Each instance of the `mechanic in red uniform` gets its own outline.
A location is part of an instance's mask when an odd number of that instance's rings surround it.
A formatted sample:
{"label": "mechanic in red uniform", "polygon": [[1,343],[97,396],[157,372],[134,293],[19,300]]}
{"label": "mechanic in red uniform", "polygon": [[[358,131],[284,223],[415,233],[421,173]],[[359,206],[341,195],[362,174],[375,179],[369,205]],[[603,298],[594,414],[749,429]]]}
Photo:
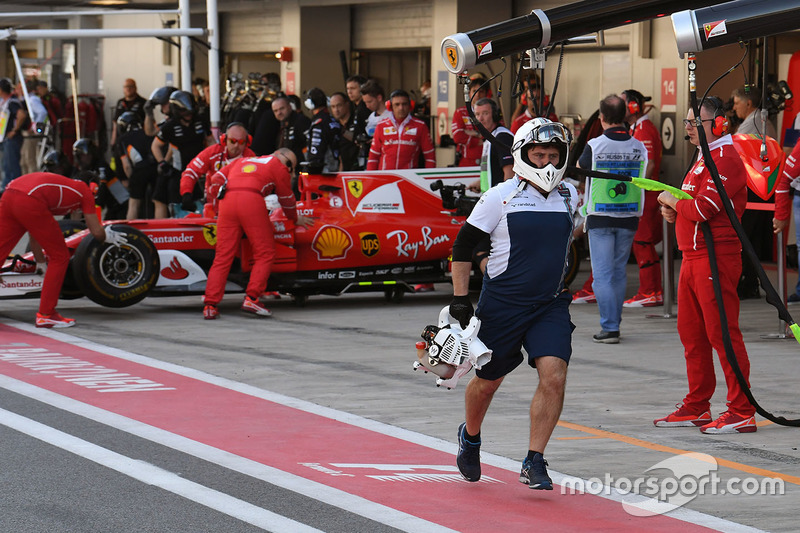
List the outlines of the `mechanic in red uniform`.
{"label": "mechanic in red uniform", "polygon": [[[660,261],[655,245],[661,241],[663,236],[663,227],[658,200],[659,191],[645,191],[645,199],[642,213],[632,247],[639,269],[639,289],[635,295],[624,302],[623,307],[649,307],[663,305],[663,294]],[[658,180],[662,154],[662,146],[659,131],[652,122],[645,111],[645,97],[638,91],[631,89],[622,92],[627,108],[626,122],[631,125],[631,135],[642,142],[647,149],[648,161],[644,178]]]}
{"label": "mechanic in red uniform", "polygon": [[[180,183],[180,192],[182,200],[182,210],[195,212],[194,190],[201,177],[210,175],[237,159],[244,157],[254,157],[255,153],[249,148],[251,137],[242,123],[232,122],[226,129],[225,133],[220,136],[220,142],[206,148],[193,158],[182,173]],[[205,198],[206,204],[204,210],[205,216],[215,216],[212,206],[212,197],[209,192],[211,184],[210,180],[206,179],[205,186]]]}
{"label": "mechanic in red uniform", "polygon": [[379,122],[376,128],[370,150],[367,166],[367,170],[385,170],[417,168],[421,153],[425,160],[424,167],[433,169],[436,165],[434,149],[428,128],[424,122],[411,116],[410,98],[407,92],[401,89],[397,89],[391,93],[390,98],[392,113],[389,117]]}
{"label": "mechanic in red uniform", "polygon": [[[800,143],[796,143],[786,160],[783,171],[775,191],[775,209],[773,221],[773,229],[775,234],[782,232],[789,225],[794,206],[794,217],[796,242],[800,243],[800,196],[800,156]],[[793,290],[788,291],[787,303],[795,303],[800,302],[800,276]],[[798,248],[798,258],[800,258],[800,248]]]}
{"label": "mechanic in red uniform", "polygon": [[223,197],[218,200],[217,241],[214,261],[209,272],[204,299],[204,319],[216,319],[218,315],[217,305],[222,300],[229,271],[243,235],[246,234],[253,251],[254,261],[241,310],[260,316],[271,316],[271,312],[259,302],[259,298],[266,288],[275,252],[274,248],[273,227],[264,199],[266,195],[276,194],[287,218],[299,224],[295,204],[295,197],[291,188],[290,175],[297,163],[295,154],[289,148],[282,148],[271,155],[251,158],[242,158],[223,168],[212,176],[211,181],[225,180]]}
{"label": "mechanic in red uniform", "polygon": [[[466,104],[455,111],[451,125],[452,138],[455,143],[459,167],[480,165],[483,148],[483,137],[473,125]],[[487,95],[486,89],[480,89],[486,79],[482,77],[476,77],[469,82],[469,90],[470,100],[473,104]]]}
{"label": "mechanic in red uniform", "polygon": [[27,231],[30,235],[30,245],[37,263],[44,263],[45,259],[42,248],[47,256],[47,267],[43,282],[39,310],[35,320],[36,327],[54,328],[65,328],[75,325],[75,320],[61,316],[55,309],[69,262],[70,255],[60,228],[52,215],[64,215],[77,210],[82,211],[87,226],[94,239],[117,246],[128,244],[123,234],[102,226],[95,211],[95,199],[86,183],[55,174],[43,172],[38,172],[21,176],[11,182],[0,199],[0,258],[6,258]]}
{"label": "mechanic in red uniform", "polygon": [[[522,79],[524,91],[521,96],[519,105],[512,115],[512,121],[509,129],[513,135],[521,126],[534,118],[538,117],[537,110],[537,105],[539,113],[544,113],[550,105],[550,99],[548,95],[541,97],[542,88],[538,74],[532,71],[528,71],[527,76]],[[554,108],[546,118],[554,122],[558,122],[559,120]]]}
{"label": "mechanic in red uniform", "polygon": [[[755,409],[746,398],[725,355],[719,316],[712,281],[708,254],[700,223],[708,222],[713,236],[722,294],[733,348],[740,368],[749,385],[749,360],[738,323],[739,305],[737,286],[741,273],[741,244],[723,209],[722,202],[701,155],[684,179],[681,189],[692,196],[691,200],[679,200],[669,192],[662,192],[658,197],[663,217],[669,222],[674,222],[678,245],[683,254],[677,295],[680,306],[677,327],[685,352],[689,391],[676,411],[653,422],[658,427],[684,427],[700,426],[701,432],[709,434],[756,432]],[[747,202],[746,171],[728,133],[722,101],[715,97],[703,99],[700,116],[712,157],[738,217],[743,214]],[[728,410],[712,421],[709,404],[716,386],[712,348],[716,350],[723,369],[728,390],[727,399]],[[697,122],[691,109],[686,120],[686,131],[692,144],[699,146]]]}

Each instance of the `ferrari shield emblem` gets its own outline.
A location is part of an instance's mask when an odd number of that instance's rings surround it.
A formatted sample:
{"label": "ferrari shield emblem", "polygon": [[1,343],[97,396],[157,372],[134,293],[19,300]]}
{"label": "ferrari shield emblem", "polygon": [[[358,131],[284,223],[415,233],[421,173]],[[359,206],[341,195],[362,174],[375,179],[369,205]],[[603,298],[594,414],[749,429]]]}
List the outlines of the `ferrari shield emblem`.
{"label": "ferrari shield emblem", "polygon": [[202,227],[203,236],[207,243],[212,246],[215,246],[217,241],[217,228],[216,224],[210,224]]}
{"label": "ferrari shield emblem", "polygon": [[458,64],[458,55],[457,50],[454,46],[449,46],[445,48],[445,54],[449,63],[453,69],[456,69]]}
{"label": "ferrari shield emblem", "polygon": [[350,192],[355,198],[359,198],[363,192],[363,182],[359,179],[354,179],[347,182],[347,187]]}

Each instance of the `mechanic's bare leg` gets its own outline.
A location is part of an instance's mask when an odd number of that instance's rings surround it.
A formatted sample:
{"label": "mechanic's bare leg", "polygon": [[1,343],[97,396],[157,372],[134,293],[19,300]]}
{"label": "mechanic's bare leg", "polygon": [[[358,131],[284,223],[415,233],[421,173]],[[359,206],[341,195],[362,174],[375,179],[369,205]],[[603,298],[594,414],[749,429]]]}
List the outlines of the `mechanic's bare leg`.
{"label": "mechanic's bare leg", "polygon": [[557,423],[563,407],[567,370],[567,363],[561,358],[550,356],[536,358],[536,365],[539,375],[539,382],[530,407],[530,436],[529,449],[543,454],[546,446]]}
{"label": "mechanic's bare leg", "polygon": [[128,208],[126,216],[126,220],[132,220],[140,218],[139,216],[139,212],[141,204],[141,200],[139,199],[129,198],[128,203]]}
{"label": "mechanic's bare leg", "polygon": [[476,435],[480,432],[481,426],[494,394],[502,382],[504,378],[500,378],[495,380],[488,380],[473,376],[466,388],[465,393],[466,427],[467,434]]}
{"label": "mechanic's bare leg", "polygon": [[158,219],[163,218],[169,218],[169,213],[167,204],[153,200],[154,208],[154,218]]}

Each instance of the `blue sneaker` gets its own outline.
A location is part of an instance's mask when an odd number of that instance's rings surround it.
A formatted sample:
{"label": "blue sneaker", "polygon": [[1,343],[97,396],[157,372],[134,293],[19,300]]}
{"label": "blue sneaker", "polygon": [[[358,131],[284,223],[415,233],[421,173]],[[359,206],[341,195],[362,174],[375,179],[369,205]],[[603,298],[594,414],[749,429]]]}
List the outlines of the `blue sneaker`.
{"label": "blue sneaker", "polygon": [[547,472],[547,468],[548,464],[541,453],[536,453],[532,462],[527,456],[523,462],[519,480],[522,483],[528,484],[530,489],[543,490],[553,490],[552,481]]}
{"label": "blue sneaker", "polygon": [[788,296],[787,303],[796,303],[800,302],[800,297],[797,293],[793,293]]}
{"label": "blue sneaker", "polygon": [[470,482],[478,482],[481,476],[480,455],[480,442],[476,443],[471,443],[465,439],[466,429],[466,423],[462,423],[459,427],[458,432],[458,437],[459,449],[457,457],[457,466],[463,478]]}

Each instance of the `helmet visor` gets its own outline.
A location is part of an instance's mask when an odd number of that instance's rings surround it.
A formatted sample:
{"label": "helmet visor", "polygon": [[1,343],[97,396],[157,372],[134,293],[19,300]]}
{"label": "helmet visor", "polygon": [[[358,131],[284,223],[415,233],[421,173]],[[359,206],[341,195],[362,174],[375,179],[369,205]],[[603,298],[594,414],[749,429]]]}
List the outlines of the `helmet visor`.
{"label": "helmet visor", "polygon": [[571,135],[568,129],[560,123],[551,123],[553,122],[539,125],[531,129],[530,133],[522,140],[522,146],[530,144],[544,144],[552,142],[561,142],[568,145],[571,139]]}

